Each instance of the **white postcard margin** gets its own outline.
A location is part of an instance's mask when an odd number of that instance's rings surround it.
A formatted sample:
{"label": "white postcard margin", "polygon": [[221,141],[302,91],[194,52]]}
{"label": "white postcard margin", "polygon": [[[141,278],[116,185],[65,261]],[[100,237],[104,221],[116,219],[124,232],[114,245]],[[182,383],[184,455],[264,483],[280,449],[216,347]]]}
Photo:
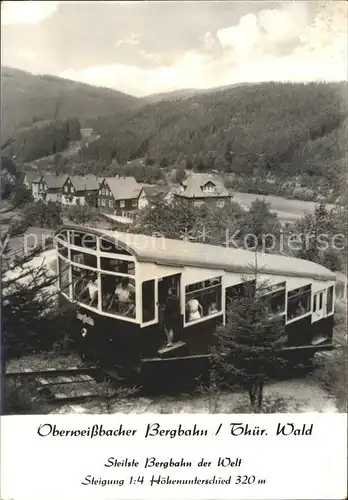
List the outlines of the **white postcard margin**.
{"label": "white postcard margin", "polygon": [[175,414],[171,415],[144,414],[140,415],[78,415],[6,416],[1,418],[1,500],[113,500],[120,498],[127,500],[176,500],[183,498],[188,500],[271,499],[344,499],[347,493],[347,415],[337,413],[312,413],[314,414],[230,415]]}

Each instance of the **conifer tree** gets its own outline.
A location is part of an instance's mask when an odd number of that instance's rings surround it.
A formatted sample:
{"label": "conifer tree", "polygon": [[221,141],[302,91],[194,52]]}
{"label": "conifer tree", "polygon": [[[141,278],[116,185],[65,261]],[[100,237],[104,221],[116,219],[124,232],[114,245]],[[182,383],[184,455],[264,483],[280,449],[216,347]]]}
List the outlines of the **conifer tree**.
{"label": "conifer tree", "polygon": [[285,333],[284,322],[284,316],[274,313],[271,306],[271,297],[269,283],[260,279],[260,272],[255,262],[255,266],[251,267],[249,276],[243,277],[243,285],[227,305],[226,325],[219,328],[216,333],[216,344],[213,351],[212,362],[221,375],[220,381],[222,385],[238,384],[247,389],[251,405],[261,408],[263,399],[263,388],[265,383],[279,367],[285,366],[285,361],[280,350],[287,340]]}

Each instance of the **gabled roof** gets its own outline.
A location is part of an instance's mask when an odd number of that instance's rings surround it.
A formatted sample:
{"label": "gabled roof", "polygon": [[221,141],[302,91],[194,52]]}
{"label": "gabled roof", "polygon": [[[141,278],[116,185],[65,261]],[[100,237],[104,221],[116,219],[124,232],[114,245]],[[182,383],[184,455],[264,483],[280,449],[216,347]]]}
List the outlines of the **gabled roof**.
{"label": "gabled roof", "polygon": [[38,183],[42,180],[40,179],[43,179],[43,174],[36,173],[36,177],[30,182],[34,183]]}
{"label": "gabled roof", "polygon": [[88,175],[84,176],[68,176],[71,181],[76,191],[85,191],[85,190],[89,191],[98,190],[99,187],[103,179],[101,179],[93,175]]}
{"label": "gabled roof", "polygon": [[[181,187],[177,188],[173,188],[173,193],[179,196],[190,198],[227,197],[231,196],[230,192],[225,188],[223,178],[217,174],[197,173],[192,173],[181,183]],[[216,190],[209,192],[204,192],[203,187],[210,183],[214,184]]]}
{"label": "gabled roof", "polygon": [[43,174],[44,180],[46,182],[48,189],[57,189],[62,188],[68,177],[68,175],[61,175],[49,174],[45,173],[47,174]]}
{"label": "gabled roof", "polygon": [[28,181],[30,183],[34,182],[39,178],[42,176],[39,176],[37,171],[32,171],[34,170],[29,171],[29,170],[25,172],[24,171],[24,176]]}
{"label": "gabled roof", "polygon": [[137,182],[134,177],[109,177],[104,179],[108,185],[115,199],[117,200],[134,199],[138,197],[142,188]]}

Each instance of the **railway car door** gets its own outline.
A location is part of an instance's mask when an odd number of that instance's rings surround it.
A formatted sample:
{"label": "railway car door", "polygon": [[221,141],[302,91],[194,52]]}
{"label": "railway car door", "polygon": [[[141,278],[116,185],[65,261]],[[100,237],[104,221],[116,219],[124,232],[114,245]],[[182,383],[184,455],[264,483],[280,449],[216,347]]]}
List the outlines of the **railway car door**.
{"label": "railway car door", "polygon": [[178,341],[182,339],[182,316],[180,308],[181,296],[180,289],[181,291],[181,274],[177,274],[162,278],[158,282],[158,314],[160,326],[164,329],[168,329],[168,327],[173,327],[174,333],[174,342]]}

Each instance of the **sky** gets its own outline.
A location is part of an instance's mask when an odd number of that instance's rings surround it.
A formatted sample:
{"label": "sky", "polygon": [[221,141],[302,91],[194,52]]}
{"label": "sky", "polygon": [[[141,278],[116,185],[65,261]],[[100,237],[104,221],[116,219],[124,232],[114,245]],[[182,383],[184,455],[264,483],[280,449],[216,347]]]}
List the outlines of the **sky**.
{"label": "sky", "polygon": [[261,1],[257,2],[237,1],[125,2],[5,1],[1,5],[1,49],[2,65],[25,70],[37,74],[51,74],[95,85],[109,87],[138,96],[181,89],[217,87],[236,83],[270,81],[334,81],[347,79],[347,3],[343,1]]}

